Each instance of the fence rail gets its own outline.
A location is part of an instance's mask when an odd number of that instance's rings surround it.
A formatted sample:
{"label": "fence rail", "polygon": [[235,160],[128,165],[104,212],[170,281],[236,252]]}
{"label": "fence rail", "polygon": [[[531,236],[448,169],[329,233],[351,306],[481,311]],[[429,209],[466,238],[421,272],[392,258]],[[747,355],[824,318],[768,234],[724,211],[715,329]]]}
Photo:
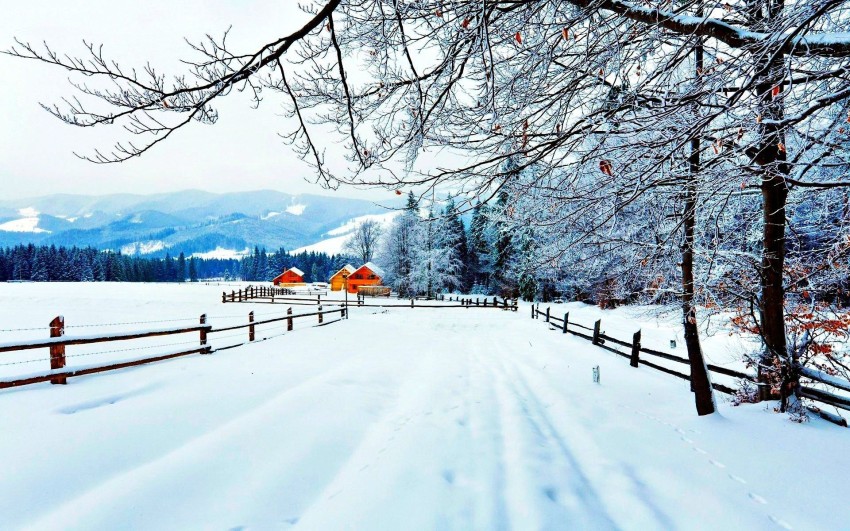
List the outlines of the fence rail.
{"label": "fence rail", "polygon": [[[326,317],[339,314],[341,319],[347,316],[347,308],[341,307],[326,308],[320,305],[315,312],[294,314],[292,308],[288,308],[285,316],[260,320],[254,320],[254,312],[249,312],[247,323],[217,328],[207,324],[207,314],[201,315],[197,326],[168,329],[161,329],[101,335],[93,335],[69,337],[64,335],[65,329],[64,317],[59,316],[52,320],[49,327],[51,337],[47,339],[24,341],[13,343],[0,343],[0,353],[4,353],[44,348],[48,348],[50,352],[50,371],[13,377],[0,381],[0,389],[15,387],[48,381],[57,384],[67,384],[67,378],[141,365],[193,354],[210,354],[256,341],[256,327],[286,321],[286,332],[293,331],[295,320],[313,317],[317,318],[317,325],[321,326],[335,321],[325,321]],[[65,350],[67,346],[124,341],[191,333],[198,333],[197,348],[184,348],[175,352],[160,353],[150,356],[70,369],[66,369],[66,354]],[[223,332],[248,329],[244,342],[214,349],[208,343],[210,337]],[[162,348],[163,346],[152,345],[144,348]],[[219,339],[226,339],[234,336],[227,336]]]}
{"label": "fence rail", "polygon": [[[640,354],[646,354],[684,365],[690,366],[690,361],[686,358],[648,348],[641,346],[641,330],[635,332],[631,342],[616,338],[606,334],[601,329],[601,319],[595,321],[594,326],[589,327],[570,321],[569,312],[565,313],[563,317],[557,317],[551,314],[551,306],[541,311],[538,305],[531,305],[531,319],[544,319],[549,325],[560,324],[558,328],[565,334],[569,333],[590,341],[596,346],[629,359],[632,367],[643,365],[688,381],[692,380],[690,375],[652,362],[642,358]],[[826,391],[802,385],[799,393],[802,397],[844,410],[850,411],[850,398]],[[845,391],[850,392],[850,382],[804,367],[800,373],[811,380]],[[746,373],[707,363],[707,369],[713,372],[759,384],[754,376]],[[808,408],[814,413],[831,422],[847,427],[847,421],[840,416],[815,408]],[[736,394],[736,390],[726,385],[712,382],[712,386],[715,390],[731,395]],[[628,353],[614,348],[605,343],[617,345],[630,349]],[[576,331],[575,328],[591,331],[592,335]]]}
{"label": "fence rail", "polygon": [[[420,298],[398,299],[405,302],[392,303],[388,302],[376,303],[367,301],[367,296],[356,294],[350,305],[360,307],[391,308],[399,307],[424,308],[495,308],[517,311],[519,302],[515,299],[505,299],[499,300],[499,297],[485,298],[476,297],[446,296],[442,294],[432,298]],[[280,288],[265,286],[248,286],[247,288],[233,291],[229,294],[222,292],[222,302],[244,302],[295,305],[317,305],[330,303],[349,304],[341,300],[322,298],[321,293],[311,297],[303,297],[304,293],[299,293],[287,288]],[[443,302],[452,302],[455,304],[422,304],[417,302],[421,300]]]}

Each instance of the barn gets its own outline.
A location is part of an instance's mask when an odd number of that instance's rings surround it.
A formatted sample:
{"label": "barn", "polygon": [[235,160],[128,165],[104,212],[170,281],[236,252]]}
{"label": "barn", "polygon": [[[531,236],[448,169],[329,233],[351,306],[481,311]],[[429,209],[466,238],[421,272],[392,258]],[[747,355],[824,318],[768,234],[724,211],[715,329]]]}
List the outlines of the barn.
{"label": "barn", "polygon": [[361,266],[349,275],[348,280],[348,292],[353,293],[357,293],[359,286],[378,286],[382,285],[384,273],[378,266],[371,262],[368,262]]}
{"label": "barn", "polygon": [[277,286],[282,286],[286,287],[304,284],[304,273],[298,268],[293,267],[288,269],[273,279],[273,284]]}
{"label": "barn", "polygon": [[345,266],[333,275],[330,278],[329,282],[331,291],[340,291],[344,289],[345,283],[345,279],[355,272],[355,268],[350,264],[346,264]]}

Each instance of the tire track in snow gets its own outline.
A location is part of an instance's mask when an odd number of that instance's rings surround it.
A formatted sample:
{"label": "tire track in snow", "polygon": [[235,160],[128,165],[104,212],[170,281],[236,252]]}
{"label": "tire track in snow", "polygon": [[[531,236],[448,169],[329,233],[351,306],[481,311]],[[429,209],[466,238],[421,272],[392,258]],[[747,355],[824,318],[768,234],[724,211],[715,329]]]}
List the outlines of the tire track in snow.
{"label": "tire track in snow", "polygon": [[512,507],[511,520],[513,525],[522,528],[551,528],[567,524],[575,528],[612,529],[617,528],[584,472],[579,462],[564,442],[563,438],[554,427],[538,397],[527,386],[520,383],[523,379],[519,372],[510,368],[507,361],[512,354],[503,344],[496,346],[488,365],[496,386],[502,420],[507,482],[512,487],[507,503]]}
{"label": "tire track in snow", "polygon": [[[268,420],[279,418],[281,412],[292,415],[301,422],[305,421],[302,413],[284,405],[297,395],[319,394],[312,401],[319,408],[328,407],[323,396],[327,391],[326,385],[334,378],[344,378],[357,366],[364,363],[365,354],[360,354],[313,375],[275,394],[226,421],[202,433],[148,461],[114,476],[106,478],[70,499],[51,511],[40,515],[38,521],[29,524],[36,528],[55,529],[59,522],[66,522],[60,527],[77,528],[97,527],[97,522],[104,518],[109,521],[109,514],[133,507],[133,498],[141,491],[149,492],[148,499],[156,499],[149,494],[158,491],[161,505],[170,507],[177,501],[160,493],[183,490],[170,487],[181,482],[181,476],[199,476],[208,474],[203,455],[232,456],[218,462],[226,468],[210,475],[209,482],[193,494],[191,506],[216,506],[199,500],[232,498],[226,493],[247,491],[263,493],[261,503],[269,503],[269,483],[274,481],[274,469],[253,460],[250,456],[274,454],[269,450],[279,441],[286,441],[286,426]],[[317,451],[305,445],[307,441],[299,441],[300,448],[287,448],[292,453],[282,467],[298,462],[300,453]],[[305,487],[294,500],[288,500],[288,504],[296,504],[312,487]],[[152,508],[146,508],[146,519],[155,518]],[[224,471],[229,470],[232,475],[225,482]],[[280,518],[292,520],[292,514],[282,514]],[[183,511],[178,518],[184,520],[190,516]],[[325,472],[312,470],[313,475],[320,475]],[[184,470],[184,474],[175,474],[173,470]],[[131,512],[137,515],[140,508],[134,508]],[[171,508],[172,515],[177,510],[176,506]],[[246,439],[245,434],[252,434],[252,438]],[[358,431],[356,425],[349,430]],[[381,369],[376,365],[372,371]],[[336,402],[343,403],[339,397]]]}

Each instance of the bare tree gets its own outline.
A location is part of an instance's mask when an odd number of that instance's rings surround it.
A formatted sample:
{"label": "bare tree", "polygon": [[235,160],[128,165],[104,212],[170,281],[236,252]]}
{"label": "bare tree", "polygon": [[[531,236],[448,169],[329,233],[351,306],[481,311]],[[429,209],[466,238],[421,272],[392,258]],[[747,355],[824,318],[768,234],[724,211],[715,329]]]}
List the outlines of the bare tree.
{"label": "bare tree", "polygon": [[383,228],[379,222],[372,220],[366,220],[358,225],[352,235],[345,241],[344,249],[361,259],[362,263],[373,261],[381,237],[383,233]]}
{"label": "bare tree", "polygon": [[[758,292],[746,297],[766,349],[758,365],[764,396],[779,394],[785,401],[797,386],[798,374],[788,348],[785,328],[787,211],[790,192],[850,186],[840,171],[848,157],[843,125],[850,110],[850,8],[841,0],[731,0],[721,5],[697,0],[648,5],[627,0],[461,0],[456,2],[383,0],[325,0],[316,4],[302,29],[246,51],[231,49],[225,36],[194,45],[187,71],[168,78],[150,66],[136,70],[113,63],[99,46],[87,45],[87,55],[78,58],[20,42],[6,53],[70,70],[80,95],[44,108],[64,121],[82,127],[122,125],[133,140],[118,141],[110,151],[96,150],[85,158],[99,163],[120,162],[142,154],[192,122],[213,123],[218,116],[211,104],[235,90],[249,91],[259,106],[264,89],[281,93],[296,127],[285,135],[302,157],[314,164],[318,180],[330,188],[343,184],[430,189],[450,185],[469,205],[511,192],[505,212],[516,222],[553,229],[580,222],[584,235],[552,242],[540,259],[551,260],[613,227],[624,211],[647,196],[667,198],[682,191],[681,164],[689,147],[693,173],[685,188],[686,214],[699,196],[720,205],[735,191],[760,193],[761,259],[743,258],[754,271]],[[346,149],[350,172],[330,173],[323,155],[326,142],[340,142]],[[430,147],[456,155],[452,163],[417,172],[416,157]],[[693,215],[686,215],[685,259],[709,258],[714,250],[697,248],[691,241]],[[686,315],[698,290],[687,272],[683,281]],[[533,208],[519,208],[521,193],[538,198]],[[516,174],[529,169],[522,183],[513,183]],[[642,242],[660,250],[667,242]]]}

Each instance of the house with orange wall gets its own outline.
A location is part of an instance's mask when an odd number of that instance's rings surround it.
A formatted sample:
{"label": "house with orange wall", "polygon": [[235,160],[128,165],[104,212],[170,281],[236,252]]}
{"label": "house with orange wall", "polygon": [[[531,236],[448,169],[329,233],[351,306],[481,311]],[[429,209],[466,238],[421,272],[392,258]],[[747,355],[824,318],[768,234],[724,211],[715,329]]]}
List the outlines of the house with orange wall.
{"label": "house with orange wall", "polygon": [[367,262],[351,273],[348,277],[348,293],[357,293],[359,286],[377,286],[382,285],[384,273],[381,268],[371,262]]}
{"label": "house with orange wall", "polygon": [[304,273],[300,269],[293,267],[288,269],[273,279],[273,284],[276,286],[284,286],[284,287],[304,284]]}
{"label": "house with orange wall", "polygon": [[355,273],[355,268],[350,264],[346,264],[345,266],[333,275],[330,278],[329,282],[331,291],[340,291],[344,289],[345,283],[345,279],[349,277],[354,271]]}

